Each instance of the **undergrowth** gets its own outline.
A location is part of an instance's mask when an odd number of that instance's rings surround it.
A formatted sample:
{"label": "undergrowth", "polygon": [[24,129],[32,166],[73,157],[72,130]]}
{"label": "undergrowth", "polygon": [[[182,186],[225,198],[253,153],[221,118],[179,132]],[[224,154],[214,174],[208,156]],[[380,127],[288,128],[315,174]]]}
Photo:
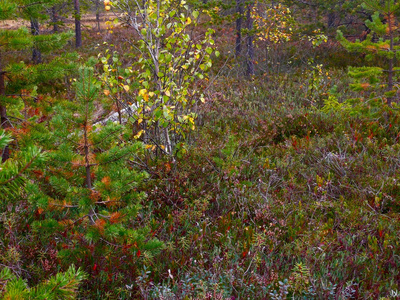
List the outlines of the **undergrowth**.
{"label": "undergrowth", "polygon": [[[139,277],[136,281],[142,297],[158,299],[333,299],[376,299],[389,296],[399,288],[399,257],[398,218],[400,210],[399,153],[399,112],[383,105],[377,106],[374,114],[356,113],[365,110],[370,111],[369,103],[363,102],[351,110],[321,110],[333,87],[341,84],[338,73],[320,90],[321,99],[311,102],[307,96],[306,77],[295,79],[285,76],[246,83],[224,78],[216,86],[203,109],[200,132],[187,155],[176,163],[160,160],[152,165],[153,179],[142,189],[150,191],[145,214],[159,236],[167,245],[163,254],[153,260],[146,270],[148,275]],[[343,85],[334,92],[341,97],[351,95]]]}

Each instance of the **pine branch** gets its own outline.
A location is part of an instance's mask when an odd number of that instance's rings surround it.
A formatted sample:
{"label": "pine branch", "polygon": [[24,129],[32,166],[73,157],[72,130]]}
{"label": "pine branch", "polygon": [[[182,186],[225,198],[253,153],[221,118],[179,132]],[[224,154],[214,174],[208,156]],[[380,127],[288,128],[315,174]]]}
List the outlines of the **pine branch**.
{"label": "pine branch", "polygon": [[35,155],[17,174],[13,176],[9,179],[3,182],[0,182],[0,185],[4,185],[9,183],[15,180],[21,176],[24,172],[25,171],[31,166],[34,161],[39,155],[41,153],[39,153]]}

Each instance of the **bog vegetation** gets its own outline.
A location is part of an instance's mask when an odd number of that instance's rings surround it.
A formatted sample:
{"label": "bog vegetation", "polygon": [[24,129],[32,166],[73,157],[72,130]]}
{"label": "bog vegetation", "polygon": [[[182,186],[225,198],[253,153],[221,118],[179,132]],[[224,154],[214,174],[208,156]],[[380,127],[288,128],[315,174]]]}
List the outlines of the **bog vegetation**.
{"label": "bog vegetation", "polygon": [[4,299],[396,299],[400,293],[400,170],[399,44],[400,4],[392,0],[340,1],[198,0],[73,0],[1,0],[0,5],[0,297]]}

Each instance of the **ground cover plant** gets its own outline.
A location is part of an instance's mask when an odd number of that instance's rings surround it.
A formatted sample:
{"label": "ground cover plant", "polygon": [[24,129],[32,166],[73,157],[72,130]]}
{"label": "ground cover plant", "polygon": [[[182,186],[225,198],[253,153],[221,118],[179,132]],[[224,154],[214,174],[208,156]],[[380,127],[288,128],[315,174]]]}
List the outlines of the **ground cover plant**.
{"label": "ground cover plant", "polygon": [[[357,7],[326,7],[318,1],[310,1],[311,6],[285,1],[278,5],[265,1],[239,3],[157,0],[135,1],[103,1],[109,18],[106,31],[84,28],[82,46],[76,51],[69,32],[59,37],[64,48],[48,49],[44,63],[35,61],[32,52],[31,38],[27,30],[0,30],[0,48],[3,65],[0,105],[5,108],[0,131],[0,147],[4,161],[0,166],[0,294],[4,299],[397,299],[400,289],[400,168],[400,117],[396,76],[397,6],[390,0],[379,6],[372,1]],[[0,18],[11,21],[27,2],[4,1],[0,6]],[[354,20],[334,38],[332,26],[341,20]],[[360,33],[360,41],[351,40],[362,23],[369,30]],[[378,56],[388,58],[390,78],[385,77],[384,64]],[[240,19],[245,28],[238,29],[233,21]],[[86,9],[99,4],[81,1]],[[329,27],[308,19],[328,21]],[[240,55],[234,50],[242,38]],[[362,86],[367,80],[376,90]],[[55,68],[52,74],[45,73],[50,66]],[[250,60],[253,70],[247,73]]]}

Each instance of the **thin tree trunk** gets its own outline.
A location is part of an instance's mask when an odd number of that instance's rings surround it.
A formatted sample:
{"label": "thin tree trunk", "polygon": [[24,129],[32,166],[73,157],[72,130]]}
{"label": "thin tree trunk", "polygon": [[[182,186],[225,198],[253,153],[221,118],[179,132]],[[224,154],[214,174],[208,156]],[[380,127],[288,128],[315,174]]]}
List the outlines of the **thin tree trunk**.
{"label": "thin tree trunk", "polygon": [[[34,64],[38,64],[42,63],[42,58],[40,50],[34,45],[32,52],[32,60]],[[39,34],[39,23],[37,19],[31,19],[31,34],[34,36],[38,36]]]}
{"label": "thin tree trunk", "polygon": [[100,27],[100,0],[96,0],[96,17],[97,29],[100,33],[101,28]]}
{"label": "thin tree trunk", "polygon": [[336,25],[336,14],[333,12],[329,12],[327,16],[327,24],[328,28],[334,28]]}
{"label": "thin tree trunk", "polygon": [[118,99],[116,99],[116,103],[118,115],[119,124],[122,125],[122,116],[121,112],[120,103]]}
{"label": "thin tree trunk", "polygon": [[253,20],[251,16],[251,12],[253,5],[253,3],[249,3],[247,6],[246,25],[248,32],[246,39],[247,41],[247,56],[246,54],[247,69],[246,76],[250,76],[254,75],[255,71],[254,70],[254,53],[253,36],[252,32],[253,28]]}
{"label": "thin tree trunk", "polygon": [[240,56],[241,52],[242,34],[243,11],[243,0],[236,0],[236,12],[238,15],[238,16],[236,20],[236,36],[235,53],[237,57]]}
{"label": "thin tree trunk", "polygon": [[87,130],[88,126],[87,122],[85,122],[84,127],[84,150],[85,158],[86,176],[86,185],[88,189],[92,189],[91,173],[91,169],[89,157],[89,146],[87,134]]}
{"label": "thin tree trunk", "polygon": [[53,25],[53,33],[57,33],[59,29],[58,26],[58,15],[56,7],[57,6],[53,6],[51,10],[51,17]]}
{"label": "thin tree trunk", "polygon": [[81,24],[80,5],[80,4],[79,0],[74,0],[75,19],[75,34],[76,44],[76,48],[78,48],[82,46],[82,41]]}
{"label": "thin tree trunk", "polygon": [[165,141],[165,150],[168,154],[172,154],[172,147],[170,138],[169,134],[168,127],[164,129]]}
{"label": "thin tree trunk", "polygon": [[[10,127],[9,121],[7,115],[7,110],[5,104],[0,99],[0,106],[1,128],[6,129]],[[0,58],[0,96],[4,96],[5,94],[5,73],[2,68],[1,55]],[[5,162],[10,157],[9,148],[7,145],[2,151],[2,162]]]}
{"label": "thin tree trunk", "polygon": [[[390,58],[389,61],[388,80],[388,91],[392,92],[394,84],[393,83],[393,78],[394,68],[393,70],[394,62],[394,58]],[[392,104],[393,97],[391,96],[387,98],[387,102],[390,107]],[[390,46],[390,51],[393,51],[393,37],[391,37]]]}

